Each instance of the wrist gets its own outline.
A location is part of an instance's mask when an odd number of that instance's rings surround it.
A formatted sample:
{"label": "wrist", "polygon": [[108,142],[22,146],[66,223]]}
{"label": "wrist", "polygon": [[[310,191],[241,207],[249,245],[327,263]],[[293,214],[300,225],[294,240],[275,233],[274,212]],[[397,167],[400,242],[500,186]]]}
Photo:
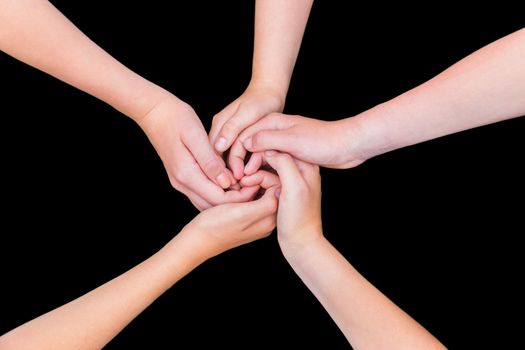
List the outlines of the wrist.
{"label": "wrist", "polygon": [[352,167],[360,164],[369,159],[397,148],[394,143],[386,121],[389,117],[388,105],[380,104],[356,116],[344,119],[336,122],[336,129],[341,130],[343,140],[341,143],[342,150],[339,151],[344,155],[346,167]]}
{"label": "wrist", "polygon": [[163,131],[166,127],[166,123],[171,121],[173,116],[181,116],[194,115],[195,113],[191,106],[179,99],[175,96],[169,93],[161,96],[140,115],[137,115],[134,119],[135,121],[151,139],[153,135]]}
{"label": "wrist", "polygon": [[318,228],[311,228],[309,229],[305,229],[300,232],[295,233],[290,237],[284,236],[278,233],[278,239],[279,245],[284,256],[288,259],[293,259],[300,258],[308,254],[309,250],[310,251],[323,242],[325,239],[322,233],[322,229]]}
{"label": "wrist", "polygon": [[252,77],[252,78],[246,90],[247,93],[263,94],[272,98],[275,99],[276,103],[280,108],[275,112],[282,112],[284,108],[286,98],[288,89],[288,83],[280,83],[263,79]]}
{"label": "wrist", "polygon": [[96,96],[127,116],[136,121],[140,120],[150,110],[163,99],[173,95],[166,90],[124,67],[113,76],[109,77],[101,82],[101,86],[87,91]]}
{"label": "wrist", "polygon": [[169,242],[159,251],[159,254],[163,254],[167,256],[166,260],[168,265],[176,264],[177,261],[183,260],[191,267],[190,270],[196,267],[215,255],[213,248],[206,240],[203,234],[190,227],[185,227]]}

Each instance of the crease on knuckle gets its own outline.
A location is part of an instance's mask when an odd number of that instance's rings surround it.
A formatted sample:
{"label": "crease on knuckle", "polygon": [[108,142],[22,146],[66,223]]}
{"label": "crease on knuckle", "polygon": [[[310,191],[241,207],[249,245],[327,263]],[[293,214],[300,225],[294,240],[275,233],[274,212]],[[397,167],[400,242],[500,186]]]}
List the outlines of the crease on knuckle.
{"label": "crease on knuckle", "polygon": [[211,158],[206,160],[202,163],[202,168],[207,175],[211,176],[215,176],[219,174],[222,168],[218,160],[216,159]]}

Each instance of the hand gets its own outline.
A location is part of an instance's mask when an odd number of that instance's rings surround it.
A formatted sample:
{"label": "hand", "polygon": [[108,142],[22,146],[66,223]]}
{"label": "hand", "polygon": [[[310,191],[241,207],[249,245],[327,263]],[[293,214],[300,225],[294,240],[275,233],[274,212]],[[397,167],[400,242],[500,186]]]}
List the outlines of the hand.
{"label": "hand", "polygon": [[[257,86],[253,83],[241,96],[221,111],[221,112],[214,116],[211,129],[209,135],[210,142],[219,153],[226,151],[232,144],[242,131],[262,118],[266,115],[273,112],[281,112],[284,106],[284,97],[279,93],[267,87]],[[230,165],[236,179],[240,179],[243,175],[242,168],[236,167],[236,162]]]}
{"label": "hand", "polygon": [[300,247],[322,236],[321,209],[321,185],[319,167],[299,160],[293,159],[290,155],[273,151],[266,151],[264,154],[265,161],[276,171],[280,179],[281,185],[281,191],[276,193],[279,195],[279,202],[277,216],[278,239],[283,250],[286,247]]}
{"label": "hand", "polygon": [[187,196],[200,211],[219,204],[234,202],[243,202],[251,200],[258,191],[258,187],[246,187],[238,191],[237,190],[223,191],[236,182],[230,171],[226,169],[224,162],[214,151],[208,141],[207,135],[202,124],[192,108],[172,95],[159,102],[145,117],[137,121],[148,136],[162,160],[167,171],[172,186]]}
{"label": "hand", "polygon": [[298,116],[286,115],[279,113],[272,113],[259,121],[242,132],[230,150],[229,158],[230,166],[243,167],[247,151],[255,152],[244,169],[244,175],[251,175],[257,170],[261,162],[261,152],[267,150],[276,150],[287,153],[298,159],[311,163],[330,168],[350,168],[358,165],[368,158],[358,155],[359,126],[351,118],[333,122],[324,121]]}
{"label": "hand", "polygon": [[220,205],[209,209],[202,212],[187,225],[181,233],[186,232],[193,237],[199,238],[202,243],[198,245],[203,248],[203,254],[208,257],[212,257],[232,248],[263,238],[269,235],[276,225],[276,220],[277,200],[276,191],[277,187],[272,187],[267,189],[262,197],[256,200],[245,203],[233,203]]}

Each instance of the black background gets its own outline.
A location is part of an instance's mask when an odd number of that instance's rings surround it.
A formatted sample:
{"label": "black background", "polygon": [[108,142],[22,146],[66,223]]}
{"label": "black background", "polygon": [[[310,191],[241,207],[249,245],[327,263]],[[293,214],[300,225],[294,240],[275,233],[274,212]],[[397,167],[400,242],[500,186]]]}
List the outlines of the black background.
{"label": "black background", "polygon": [[[349,170],[323,170],[323,217],[326,236],[371,282],[451,348],[516,341],[518,332],[509,317],[522,309],[522,288],[517,286],[522,277],[520,237],[523,233],[525,119],[514,119],[385,154]],[[171,188],[161,162],[139,127],[104,103],[2,54],[0,58],[1,94],[1,231],[0,334],[5,332],[100,285],[150,256],[197,213],[186,198]],[[474,50],[525,25],[521,12],[500,2],[460,12],[453,7],[428,4],[418,7],[353,6],[343,2],[319,1],[314,5],[290,88],[285,112],[330,120],[354,115],[425,81]],[[348,348],[346,341],[320,305],[289,268],[273,237],[228,252],[205,263],[167,292],[110,343],[107,349],[223,346],[238,350],[254,344],[265,346],[305,346],[317,344],[326,348]],[[252,1],[136,2],[76,1],[53,1],[77,26],[112,55],[138,73],[169,90],[194,107],[207,129],[213,116],[241,93],[250,79],[254,6]]]}

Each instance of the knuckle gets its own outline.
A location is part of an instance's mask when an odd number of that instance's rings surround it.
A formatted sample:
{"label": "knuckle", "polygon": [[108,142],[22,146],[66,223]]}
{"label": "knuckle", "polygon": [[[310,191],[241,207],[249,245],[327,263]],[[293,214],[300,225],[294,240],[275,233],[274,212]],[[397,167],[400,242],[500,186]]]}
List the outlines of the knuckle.
{"label": "knuckle", "polygon": [[268,220],[267,225],[264,230],[268,232],[263,236],[266,237],[270,236],[273,230],[276,226],[277,224],[277,220],[275,216],[274,216],[269,220]]}
{"label": "knuckle", "polygon": [[254,103],[250,103],[244,102],[239,105],[239,112],[243,114],[244,115],[252,115],[256,114],[257,110],[257,105]]}
{"label": "knuckle", "polygon": [[170,174],[169,179],[170,183],[173,188],[180,192],[182,192],[181,189],[182,186],[180,186],[181,182],[177,179],[176,175],[171,176]]}
{"label": "knuckle", "polygon": [[212,128],[216,128],[217,126],[221,124],[224,118],[222,115],[218,114],[212,118],[212,122],[211,124]]}
{"label": "knuckle", "polygon": [[287,153],[278,153],[277,155],[280,159],[284,161],[289,162],[293,161],[293,160],[292,156]]}
{"label": "knuckle", "polygon": [[268,200],[267,208],[268,212],[272,214],[276,213],[278,208],[278,203],[274,196],[271,197],[273,197],[269,202]]}
{"label": "knuckle", "polygon": [[265,229],[264,232],[265,232],[262,236],[262,238],[265,238],[270,236],[272,232],[273,228],[270,224],[268,224]]}
{"label": "knuckle", "polygon": [[202,168],[205,173],[210,176],[217,175],[222,169],[222,167],[220,163],[217,159],[212,158],[205,160],[202,165]]}
{"label": "knuckle", "polygon": [[222,134],[227,135],[232,135],[237,133],[240,128],[236,118],[232,118],[229,120],[223,125],[222,130]]}
{"label": "knuckle", "polygon": [[267,118],[268,118],[272,120],[273,121],[277,121],[281,119],[283,115],[282,113],[274,112],[273,112],[269,114],[268,113]]}
{"label": "knuckle", "polygon": [[252,147],[256,147],[261,145],[264,141],[265,133],[265,131],[260,131],[252,136]]}
{"label": "knuckle", "polygon": [[[189,171],[184,169],[185,168],[179,168],[174,171],[173,180],[172,184],[175,188],[178,184],[187,183],[191,176],[190,177]],[[175,183],[175,184],[173,183],[174,181]]]}

